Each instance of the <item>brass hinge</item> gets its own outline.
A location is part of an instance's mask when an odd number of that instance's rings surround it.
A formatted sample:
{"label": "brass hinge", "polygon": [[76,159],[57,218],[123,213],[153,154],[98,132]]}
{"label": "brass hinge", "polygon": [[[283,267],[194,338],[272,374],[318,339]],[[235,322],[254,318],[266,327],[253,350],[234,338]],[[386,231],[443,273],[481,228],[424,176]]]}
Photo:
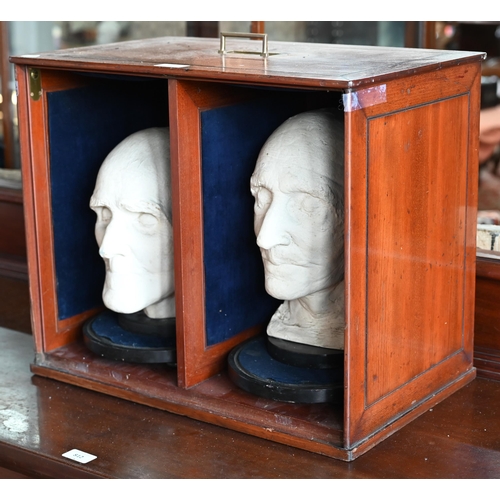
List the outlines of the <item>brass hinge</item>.
{"label": "brass hinge", "polygon": [[35,68],[29,68],[29,79],[30,95],[33,100],[37,101],[40,97],[42,95],[41,80],[40,70]]}

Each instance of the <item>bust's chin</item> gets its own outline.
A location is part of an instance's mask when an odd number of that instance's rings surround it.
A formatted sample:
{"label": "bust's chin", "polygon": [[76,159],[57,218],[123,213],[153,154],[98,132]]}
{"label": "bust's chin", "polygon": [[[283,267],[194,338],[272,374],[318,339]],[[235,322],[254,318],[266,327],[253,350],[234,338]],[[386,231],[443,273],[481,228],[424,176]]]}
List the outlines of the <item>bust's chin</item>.
{"label": "bust's chin", "polygon": [[135,313],[141,311],[144,307],[144,305],[135,303],[133,301],[127,300],[122,297],[118,296],[112,291],[103,290],[103,301],[105,306],[112,311],[123,314],[130,314]]}
{"label": "bust's chin", "polygon": [[112,311],[123,314],[131,314],[143,311],[149,317],[153,319],[160,319],[164,318],[175,317],[175,296],[173,293],[167,297],[163,297],[155,302],[151,303],[151,301],[145,302],[144,298],[139,297],[128,294],[117,293],[116,291],[104,288],[103,293],[103,301],[105,306]]}
{"label": "bust's chin", "polygon": [[287,277],[282,279],[266,274],[265,281],[265,289],[268,294],[277,299],[291,301],[307,297],[327,290],[333,287],[334,285],[329,277],[326,278],[320,281],[316,281],[313,287],[309,281],[304,283],[304,280],[294,280],[293,277]]}
{"label": "bust's chin", "polygon": [[171,295],[163,298],[159,301],[144,308],[144,312],[149,318],[153,319],[157,319],[170,318],[175,317],[175,295],[171,293]]}
{"label": "bust's chin", "polygon": [[298,299],[307,295],[307,289],[303,287],[299,287],[291,285],[290,280],[281,280],[274,277],[270,277],[266,276],[265,283],[265,288],[267,293],[273,297],[280,300],[294,300]]}
{"label": "bust's chin", "polygon": [[285,300],[273,315],[267,328],[267,334],[273,337],[298,343],[333,349],[344,349],[345,314],[344,309],[344,282],[342,281],[332,288],[318,294],[303,296],[307,301],[307,307],[299,300]]}

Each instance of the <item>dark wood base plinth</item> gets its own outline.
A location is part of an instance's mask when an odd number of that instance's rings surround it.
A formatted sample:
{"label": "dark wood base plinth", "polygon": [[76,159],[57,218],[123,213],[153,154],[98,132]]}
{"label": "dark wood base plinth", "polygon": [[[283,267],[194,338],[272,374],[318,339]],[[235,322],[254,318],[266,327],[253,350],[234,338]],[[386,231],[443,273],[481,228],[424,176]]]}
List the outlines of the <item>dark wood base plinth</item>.
{"label": "dark wood base plinth", "polygon": [[344,360],[344,350],[330,349],[313,346],[271,337],[267,335],[267,350],[272,357],[280,362],[299,367],[322,369],[336,369],[343,374]]}
{"label": "dark wood base plinth", "polygon": [[246,391],[261,397],[289,403],[342,403],[344,391],[344,368],[342,364],[335,369],[322,369],[307,367],[299,367],[278,361],[268,352],[268,335],[262,335],[248,340],[242,344],[234,348],[229,355],[228,362],[229,367],[228,371],[229,377],[237,386]]}
{"label": "dark wood base plinth", "polygon": [[176,349],[175,328],[170,331],[170,335],[159,335],[136,333],[123,329],[119,323],[117,314],[107,310],[87,321],[83,327],[83,336],[85,344],[91,351],[103,357],[117,361],[124,361],[132,363],[159,363],[176,364]]}
{"label": "dark wood base plinth", "polygon": [[267,336],[259,336],[249,340],[232,350],[228,359],[228,371],[230,379],[239,387],[253,394],[278,401],[309,404],[314,403],[343,403],[343,363],[335,368],[322,369],[296,366],[276,360],[270,353],[267,347]]}
{"label": "dark wood base plinth", "polygon": [[155,319],[153,318],[149,318],[143,311],[131,314],[118,314],[117,317],[118,324],[124,329],[134,333],[167,338],[171,339],[175,339],[176,331],[176,322],[175,317]]}

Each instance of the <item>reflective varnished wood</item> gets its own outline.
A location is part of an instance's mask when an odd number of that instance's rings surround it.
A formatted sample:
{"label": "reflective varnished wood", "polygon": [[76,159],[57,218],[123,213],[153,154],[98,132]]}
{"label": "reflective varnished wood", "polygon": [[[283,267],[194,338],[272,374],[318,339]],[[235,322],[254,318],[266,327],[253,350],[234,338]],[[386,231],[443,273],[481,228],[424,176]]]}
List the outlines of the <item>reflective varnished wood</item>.
{"label": "reflective varnished wood", "polygon": [[218,52],[220,39],[180,37],[169,37],[133,41],[97,46],[69,49],[62,52],[44,53],[42,57],[38,54],[11,57],[11,62],[49,68],[88,70],[108,72],[126,72],[130,74],[146,74],[159,77],[164,76],[186,79],[192,78],[215,81],[234,81],[263,84],[273,83],[285,86],[335,88],[353,88],[386,80],[452,66],[458,58],[465,62],[477,60],[479,53],[386,47],[279,42],[271,41],[269,45],[270,57],[264,58],[255,55],[260,49],[259,41],[231,40],[228,50],[241,52],[221,57]]}
{"label": "reflective varnished wood", "polygon": [[[480,72],[464,67],[460,77],[455,69],[449,71],[449,79],[438,72],[395,80],[386,84],[387,100],[349,113],[346,128],[350,133],[346,140],[346,206],[351,207],[346,213],[346,316],[349,333],[346,337],[346,353],[352,368],[347,371],[348,397],[346,407],[349,430],[344,433],[353,443],[381,427],[391,413],[405,414],[404,407],[434,397],[433,393],[464,376],[470,376],[472,368],[473,316],[475,273],[475,241],[478,114],[470,109],[477,108]],[[448,116],[455,116],[459,120],[450,122]],[[361,147],[364,139],[368,147]],[[465,93],[463,84],[470,89]]]}
{"label": "reflective varnished wood", "polygon": [[[481,53],[287,43],[271,43],[269,59],[243,54],[219,55],[217,39],[163,38],[13,58],[17,66],[18,97],[34,337],[37,355],[33,368],[34,373],[268,439],[345,460],[353,460],[469,382],[476,375],[472,361],[479,100]],[[204,301],[200,148],[200,111],[233,99],[232,84],[242,84],[245,89],[266,92],[284,88],[314,90],[316,97],[329,91],[344,110],[345,131],[345,258],[346,308],[344,406],[326,412],[313,408],[276,408],[273,402],[238,393],[221,370],[227,346],[224,342],[208,347],[203,320]],[[52,218],[49,95],[77,86],[92,87],[90,73],[98,73],[117,84],[131,76],[169,80],[169,123],[172,139],[173,219],[175,233],[179,363],[177,373],[110,364],[91,357],[78,342],[81,322],[96,311],[80,310],[70,317],[58,317]],[[43,90],[39,100],[30,98],[30,64],[40,70]],[[255,41],[235,42],[232,50],[254,50]],[[238,343],[249,331],[237,332],[229,341]]]}
{"label": "reflective varnished wood", "polygon": [[[32,336],[0,328],[0,469],[0,477],[96,478],[102,477],[123,478],[500,478],[500,383],[478,379],[447,399],[352,463],[346,463],[183,417],[159,410],[30,374],[29,364],[34,354]],[[74,448],[96,455],[97,459],[84,466],[60,456]]]}

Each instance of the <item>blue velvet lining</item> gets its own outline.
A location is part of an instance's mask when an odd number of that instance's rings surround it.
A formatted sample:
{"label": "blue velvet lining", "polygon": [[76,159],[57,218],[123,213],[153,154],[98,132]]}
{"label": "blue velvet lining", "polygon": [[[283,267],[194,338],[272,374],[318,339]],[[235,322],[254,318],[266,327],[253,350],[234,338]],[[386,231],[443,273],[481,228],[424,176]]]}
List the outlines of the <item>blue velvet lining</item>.
{"label": "blue velvet lining", "polygon": [[205,111],[201,114],[204,235],[206,345],[214,345],[262,322],[267,322],[280,303],[265,292],[263,267],[253,228],[253,198],[250,193],[249,183],[260,149],[269,136],[285,119],[304,110],[304,100],[298,92],[266,92],[264,97],[252,101]]}
{"label": "blue velvet lining", "polygon": [[48,114],[52,213],[57,290],[58,317],[63,320],[102,304],[101,296],[104,279],[104,268],[94,236],[95,215],[89,208],[89,200],[93,191],[98,170],[106,156],[118,143],[133,132],[149,127],[168,125],[168,103],[166,81],[134,82],[116,82],[96,79],[96,85],[48,93]]}

